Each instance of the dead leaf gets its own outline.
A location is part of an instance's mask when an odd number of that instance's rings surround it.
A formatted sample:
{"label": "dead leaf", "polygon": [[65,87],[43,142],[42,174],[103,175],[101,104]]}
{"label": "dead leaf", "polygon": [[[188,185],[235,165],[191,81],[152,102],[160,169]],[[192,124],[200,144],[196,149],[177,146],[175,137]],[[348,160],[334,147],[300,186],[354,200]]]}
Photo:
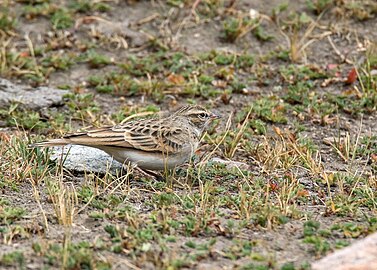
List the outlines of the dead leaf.
{"label": "dead leaf", "polygon": [[332,70],[338,68],[338,64],[328,64],[327,67],[328,70]]}
{"label": "dead leaf", "polygon": [[345,83],[350,84],[354,83],[356,81],[357,77],[357,73],[356,68],[353,68],[348,74],[347,78],[345,82]]}
{"label": "dead leaf", "polygon": [[167,78],[169,82],[170,82],[176,85],[182,85],[185,81],[184,77],[182,75],[171,73]]}
{"label": "dead leaf", "polygon": [[280,128],[275,126],[273,128],[275,133],[280,136],[282,136],[282,133]]}
{"label": "dead leaf", "polygon": [[276,182],[272,180],[270,180],[269,183],[270,190],[273,192],[277,191],[279,188],[279,184]]}
{"label": "dead leaf", "polygon": [[349,96],[356,94],[355,93],[355,89],[351,88],[349,89],[348,89],[344,91],[343,92],[344,95]]}
{"label": "dead leaf", "polygon": [[358,97],[359,99],[360,97],[361,99],[362,95],[359,90],[355,87],[354,88],[348,89],[344,91],[343,92],[344,95],[350,96],[354,95]]}
{"label": "dead leaf", "polygon": [[371,159],[373,163],[377,163],[377,154],[373,154],[375,153],[371,154]]}
{"label": "dead leaf", "polygon": [[331,117],[328,115],[324,115],[326,116],[323,116],[322,120],[322,124],[325,125],[329,125],[333,124],[337,121],[337,117]]}
{"label": "dead leaf", "polygon": [[309,195],[309,191],[304,189],[301,189],[297,191],[297,196],[300,197],[308,197]]}
{"label": "dead leaf", "polygon": [[10,140],[10,136],[7,134],[3,132],[0,132],[0,137],[1,141],[4,141],[9,142]]}
{"label": "dead leaf", "polygon": [[25,51],[22,52],[18,55],[22,58],[26,58],[30,56],[29,52]]}
{"label": "dead leaf", "polygon": [[280,105],[280,104],[276,106],[275,107],[273,110],[275,112],[280,112],[285,110],[285,106],[284,105]]}
{"label": "dead leaf", "polygon": [[289,136],[287,136],[290,140],[292,142],[296,142],[297,140],[297,138],[295,134],[291,132],[287,132],[287,135]]}
{"label": "dead leaf", "polygon": [[229,104],[231,99],[232,99],[232,95],[231,97],[228,93],[224,92],[221,96],[221,99],[224,104],[227,105]]}

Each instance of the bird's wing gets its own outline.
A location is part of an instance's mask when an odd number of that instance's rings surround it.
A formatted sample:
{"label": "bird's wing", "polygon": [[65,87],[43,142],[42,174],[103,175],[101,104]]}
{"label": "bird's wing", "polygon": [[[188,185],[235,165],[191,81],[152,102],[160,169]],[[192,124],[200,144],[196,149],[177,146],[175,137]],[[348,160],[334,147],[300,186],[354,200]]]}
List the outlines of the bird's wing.
{"label": "bird's wing", "polygon": [[[93,146],[115,146],[119,144],[124,144],[124,137],[122,133],[117,131],[113,131],[114,126],[107,126],[103,127],[92,129],[82,132],[64,135],[63,139],[67,141],[68,143],[84,145]],[[132,145],[128,145],[128,147],[132,147]],[[126,145],[123,146],[126,147]]]}
{"label": "bird's wing", "polygon": [[81,133],[72,134],[65,137],[66,140],[68,140],[72,143],[91,146],[112,146],[128,148],[133,148],[145,151],[154,152],[162,152],[172,154],[179,152],[182,147],[187,143],[188,136],[184,136],[184,129],[180,127],[175,127],[171,125],[167,125],[158,121],[144,120],[146,121],[134,121],[126,123],[122,125],[105,127],[96,129]]}
{"label": "bird's wing", "polygon": [[183,128],[175,126],[165,122],[161,121],[158,122],[154,121],[144,121],[140,122],[130,122],[125,125],[114,127],[114,130],[119,130],[124,132],[124,140],[126,144],[131,144],[133,148],[139,149],[145,151],[156,151],[166,153],[174,153],[179,152],[187,140]]}

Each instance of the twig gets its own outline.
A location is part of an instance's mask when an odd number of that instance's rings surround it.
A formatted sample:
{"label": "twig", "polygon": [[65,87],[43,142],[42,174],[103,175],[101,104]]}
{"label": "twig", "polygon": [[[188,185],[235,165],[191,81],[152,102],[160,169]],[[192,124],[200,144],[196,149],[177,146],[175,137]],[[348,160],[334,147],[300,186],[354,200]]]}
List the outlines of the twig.
{"label": "twig", "polygon": [[336,54],[340,57],[342,62],[345,62],[349,64],[353,64],[353,62],[345,57],[336,47],[332,40],[330,35],[328,36],[327,37],[327,38],[330,44],[334,50]]}

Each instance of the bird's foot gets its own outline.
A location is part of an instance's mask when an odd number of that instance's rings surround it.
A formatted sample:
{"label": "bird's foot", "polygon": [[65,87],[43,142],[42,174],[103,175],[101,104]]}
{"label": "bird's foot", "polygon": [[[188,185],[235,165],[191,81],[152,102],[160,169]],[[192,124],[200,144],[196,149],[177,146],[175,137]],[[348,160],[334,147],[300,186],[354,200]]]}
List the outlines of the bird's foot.
{"label": "bird's foot", "polygon": [[122,168],[122,172],[125,173],[135,171],[135,170],[139,172],[144,176],[148,178],[152,178],[157,181],[161,182],[162,181],[166,181],[166,178],[159,174],[149,170],[143,169],[136,165],[136,164],[129,163],[127,164],[123,164]]}
{"label": "bird's foot", "polygon": [[149,170],[142,169],[138,167],[137,168],[144,176],[151,177],[157,181],[162,182],[160,181],[165,181],[166,179],[162,176],[157,173],[153,172]]}
{"label": "bird's foot", "polygon": [[127,164],[129,165],[124,165],[122,169],[126,172],[132,170],[136,170],[139,172],[144,176],[148,178],[152,178],[157,181],[165,181],[165,178],[162,176],[152,171],[148,170],[142,169],[136,165],[131,165]]}

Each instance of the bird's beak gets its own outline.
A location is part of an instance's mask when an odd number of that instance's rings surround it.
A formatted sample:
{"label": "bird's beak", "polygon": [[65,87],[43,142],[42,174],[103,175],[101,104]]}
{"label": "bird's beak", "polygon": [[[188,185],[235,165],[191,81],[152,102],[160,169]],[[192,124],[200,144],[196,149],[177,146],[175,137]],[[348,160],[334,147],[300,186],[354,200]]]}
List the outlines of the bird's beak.
{"label": "bird's beak", "polygon": [[221,115],[213,113],[212,113],[210,117],[210,119],[214,120],[217,119],[221,118]]}

